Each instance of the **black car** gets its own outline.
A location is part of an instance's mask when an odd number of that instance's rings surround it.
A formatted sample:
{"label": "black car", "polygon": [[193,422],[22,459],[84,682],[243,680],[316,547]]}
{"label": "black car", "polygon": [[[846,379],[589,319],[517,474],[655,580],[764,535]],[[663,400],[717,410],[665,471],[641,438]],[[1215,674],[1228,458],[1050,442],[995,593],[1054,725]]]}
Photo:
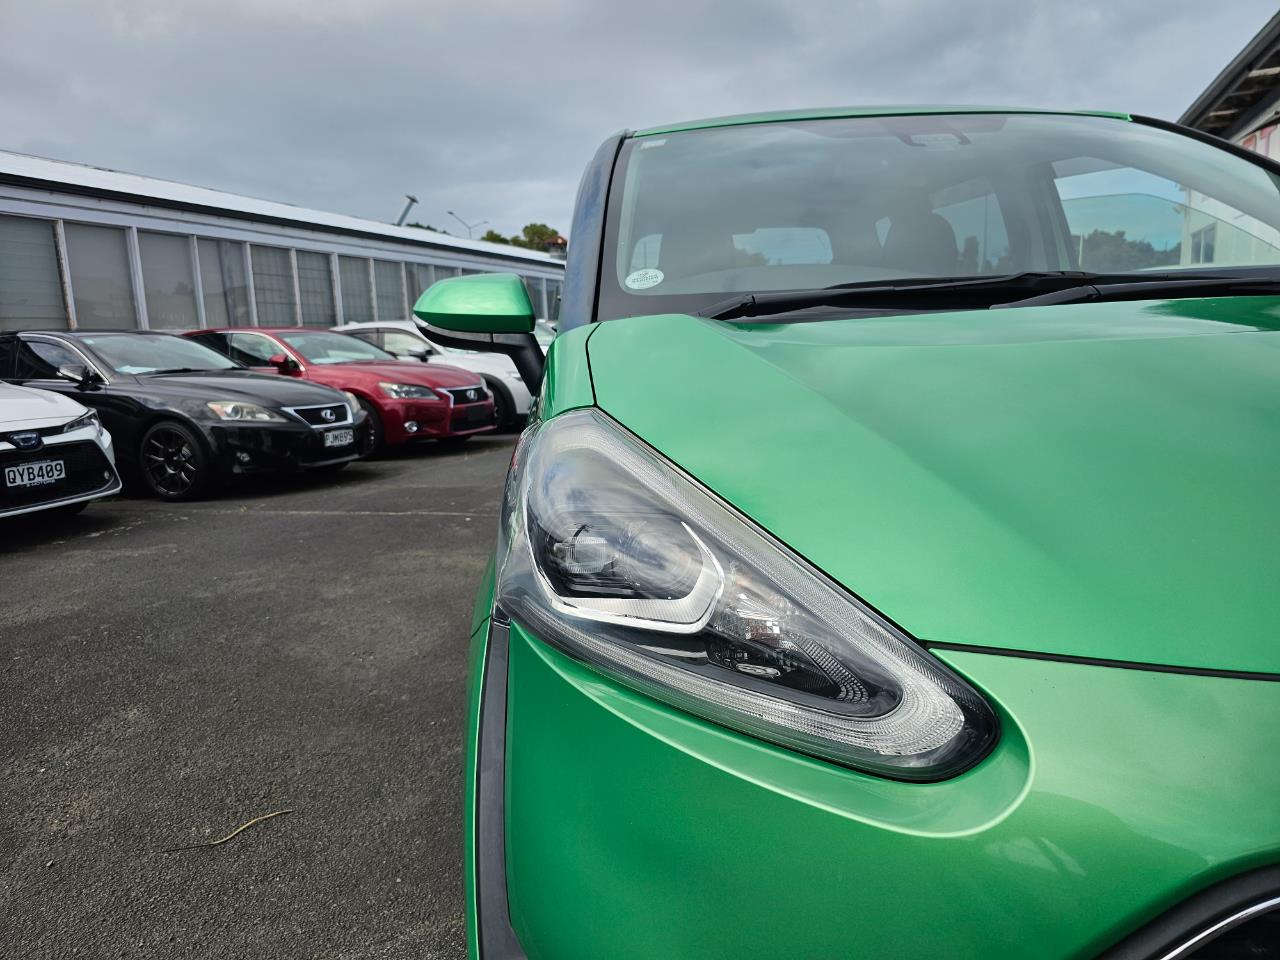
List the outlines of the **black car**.
{"label": "black car", "polygon": [[263,472],[305,469],[338,469],[361,455],[365,414],[351,396],[327,387],[255,372],[190,340],[159,332],[39,332],[0,334],[0,380],[68,394],[97,412],[115,440],[117,461],[126,480],[168,501],[199,497],[227,477]]}

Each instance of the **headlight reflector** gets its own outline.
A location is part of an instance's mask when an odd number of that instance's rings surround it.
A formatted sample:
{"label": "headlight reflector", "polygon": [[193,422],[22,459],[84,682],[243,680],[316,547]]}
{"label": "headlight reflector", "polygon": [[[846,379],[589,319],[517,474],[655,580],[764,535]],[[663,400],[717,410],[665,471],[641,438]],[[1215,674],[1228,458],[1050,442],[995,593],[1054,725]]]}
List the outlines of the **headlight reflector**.
{"label": "headlight reflector", "polygon": [[983,756],[997,735],[996,717],[980,695],[886,621],[596,410],[570,412],[526,432],[516,453],[504,505],[498,596],[500,606],[535,635],[630,687],[710,720],[803,752],[896,779],[937,780],[960,773]]}
{"label": "headlight reflector", "polygon": [[90,427],[94,428],[98,433],[102,433],[102,427],[99,416],[95,410],[88,410],[87,412],[62,426],[60,432],[67,433]]}
{"label": "headlight reflector", "polygon": [[430,399],[438,397],[437,393],[428,387],[420,385],[385,382],[381,382],[377,385],[387,396],[396,399]]}
{"label": "headlight reflector", "polygon": [[237,401],[214,401],[206,403],[206,407],[217,417],[222,420],[233,421],[268,422],[285,422],[286,418],[257,404]]}

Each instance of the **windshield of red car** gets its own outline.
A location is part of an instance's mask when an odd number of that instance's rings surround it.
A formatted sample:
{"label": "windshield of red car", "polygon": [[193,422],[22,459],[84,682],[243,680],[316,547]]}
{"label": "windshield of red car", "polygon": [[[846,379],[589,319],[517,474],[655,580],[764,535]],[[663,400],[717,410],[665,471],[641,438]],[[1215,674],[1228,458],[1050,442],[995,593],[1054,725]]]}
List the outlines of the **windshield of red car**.
{"label": "windshield of red car", "polygon": [[395,356],[359,338],[337,333],[300,331],[280,334],[280,338],[308,362],[321,365],[357,361],[396,361]]}

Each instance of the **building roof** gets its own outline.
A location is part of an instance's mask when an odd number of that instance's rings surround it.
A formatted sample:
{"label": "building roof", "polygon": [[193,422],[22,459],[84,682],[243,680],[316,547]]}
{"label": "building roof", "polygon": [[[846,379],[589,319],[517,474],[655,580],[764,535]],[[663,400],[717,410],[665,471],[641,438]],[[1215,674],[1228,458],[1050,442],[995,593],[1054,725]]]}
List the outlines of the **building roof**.
{"label": "building roof", "polygon": [[973,113],[1067,114],[1110,117],[1128,119],[1128,114],[1105,111],[1074,111],[1030,108],[966,105],[868,105],[870,106],[814,108],[734,115],[670,124],[637,131],[634,136],[652,136],[697,129],[748,124],[834,118]]}
{"label": "building roof", "polygon": [[1181,123],[1228,139],[1238,139],[1274,118],[1280,94],[1280,13],[1276,13],[1179,118]]}
{"label": "building roof", "polygon": [[399,226],[229,193],[202,187],[77,163],[0,150],[0,183],[116,199],[253,221],[271,223],[400,242],[457,253],[471,253],[530,264],[563,267],[563,261],[541,252],[478,240],[465,239],[420,228]]}

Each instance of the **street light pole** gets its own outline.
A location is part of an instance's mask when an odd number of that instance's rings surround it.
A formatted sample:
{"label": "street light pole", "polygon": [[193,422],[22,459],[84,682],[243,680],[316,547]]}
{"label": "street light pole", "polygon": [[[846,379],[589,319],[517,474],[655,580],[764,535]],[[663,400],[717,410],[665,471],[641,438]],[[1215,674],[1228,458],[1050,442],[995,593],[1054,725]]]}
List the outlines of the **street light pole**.
{"label": "street light pole", "polygon": [[406,194],[405,197],[407,202],[395,224],[397,226],[403,225],[411,209],[419,200],[414,196]]}
{"label": "street light pole", "polygon": [[473,224],[466,222],[450,209],[447,214],[459,222],[468,231],[468,239],[473,239],[473,230],[490,222],[486,220],[478,222]]}

